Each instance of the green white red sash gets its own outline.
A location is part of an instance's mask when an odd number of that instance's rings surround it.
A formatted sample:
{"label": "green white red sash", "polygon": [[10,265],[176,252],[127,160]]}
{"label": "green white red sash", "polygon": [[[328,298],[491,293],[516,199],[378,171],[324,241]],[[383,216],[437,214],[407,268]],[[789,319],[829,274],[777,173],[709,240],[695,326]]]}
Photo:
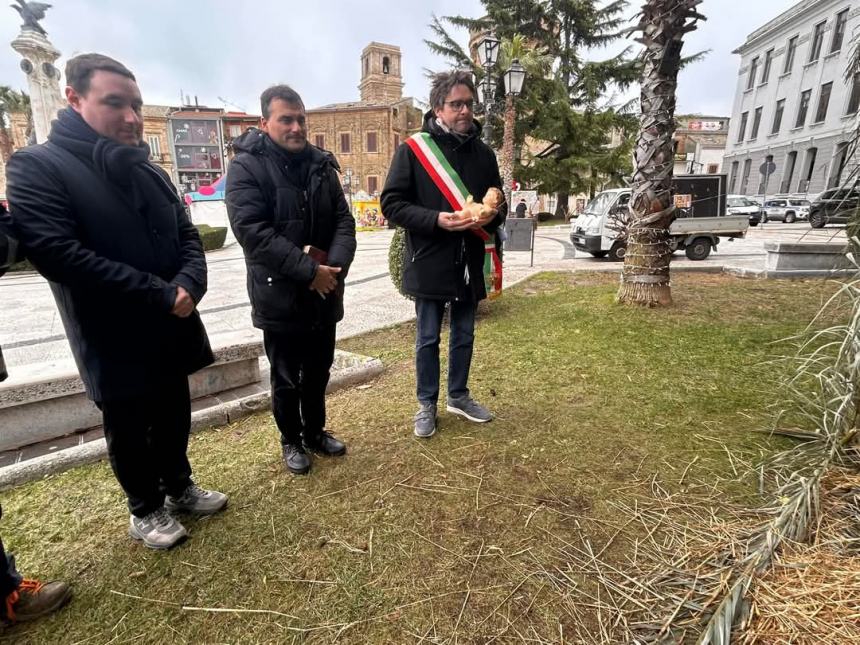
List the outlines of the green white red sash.
{"label": "green white red sash", "polygon": [[[454,211],[461,211],[465,206],[469,192],[459,175],[450,164],[436,143],[428,133],[421,132],[411,136],[405,142],[413,152],[421,165]],[[496,297],[502,293],[502,264],[495,247],[495,234],[489,233],[482,228],[468,229],[483,240],[485,245],[484,278],[487,292],[490,297]]]}

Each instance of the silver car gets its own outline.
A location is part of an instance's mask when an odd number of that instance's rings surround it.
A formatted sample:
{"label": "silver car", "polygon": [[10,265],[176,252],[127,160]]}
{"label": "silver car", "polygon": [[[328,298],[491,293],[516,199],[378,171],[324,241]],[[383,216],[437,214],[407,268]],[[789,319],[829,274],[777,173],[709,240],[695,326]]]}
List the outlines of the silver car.
{"label": "silver car", "polygon": [[807,219],[809,213],[810,203],[807,199],[791,198],[777,198],[768,200],[765,205],[763,222],[774,220],[778,220],[787,223],[792,223],[798,220]]}

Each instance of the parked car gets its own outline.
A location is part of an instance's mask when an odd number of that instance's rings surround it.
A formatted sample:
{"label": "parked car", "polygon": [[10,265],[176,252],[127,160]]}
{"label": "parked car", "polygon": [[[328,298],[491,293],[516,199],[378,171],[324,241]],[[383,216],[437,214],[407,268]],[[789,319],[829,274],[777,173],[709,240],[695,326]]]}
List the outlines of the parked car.
{"label": "parked car", "polygon": [[727,195],[727,207],[726,212],[730,215],[739,215],[743,214],[748,215],[750,226],[756,226],[760,223],[762,216],[762,209],[757,203],[745,196],[741,195]]}
{"label": "parked car", "polygon": [[774,220],[784,221],[786,223],[792,223],[800,219],[804,219],[808,216],[810,203],[806,200],[793,198],[778,198],[769,200],[765,203],[763,222]]}
{"label": "parked car", "polygon": [[811,204],[809,214],[809,221],[812,228],[819,228],[831,223],[846,224],[850,216],[856,216],[860,202],[860,185],[856,184],[851,188],[839,188],[826,190],[817,197]]}

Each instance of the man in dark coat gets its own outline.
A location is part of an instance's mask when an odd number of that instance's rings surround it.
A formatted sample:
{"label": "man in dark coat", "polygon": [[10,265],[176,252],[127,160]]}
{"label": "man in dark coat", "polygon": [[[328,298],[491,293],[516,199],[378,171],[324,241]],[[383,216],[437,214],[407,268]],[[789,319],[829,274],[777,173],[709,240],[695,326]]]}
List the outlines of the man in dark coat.
{"label": "man in dark coat", "polygon": [[142,100],[133,74],[119,62],[96,53],[71,58],[66,67],[68,108],[59,112],[46,143],[16,151],[7,167],[9,205],[15,230],[29,260],[49,280],[87,395],[100,407],[111,466],[129,501],[131,537],[152,548],[169,549],[188,535],[170,511],[210,514],[225,508],[227,496],[194,485],[186,453],[190,426],[189,374],[213,362],[209,341],[196,308],[207,287],[207,270],[201,242],[165,172],[148,163],[149,149],[141,140],[143,127]]}
{"label": "man in dark coat", "polygon": [[336,323],[342,319],[344,281],[356,249],[354,218],[349,211],[337,173],[339,168],[333,155],[308,143],[304,105],[299,95],[287,85],[277,85],[266,90],[261,96],[262,130],[250,129],[233,143],[237,153],[227,173],[226,202],[232,230],[244,250],[253,325],[263,330],[265,348],[271,367],[272,411],[279,430],[286,469],[296,474],[306,474],[312,465],[307,451],[330,456],[345,454],[346,446],[326,430],[325,392],[334,355]]}
{"label": "man in dark coat", "polygon": [[[61,608],[71,598],[71,589],[66,583],[57,581],[43,583],[23,578],[16,569],[14,555],[6,553],[0,539],[0,618],[12,622],[31,620]],[[17,250],[17,242],[12,236],[11,220],[2,203],[0,203],[0,277],[4,274],[13,263],[20,259]],[[0,382],[8,377],[0,348]],[[0,507],[0,516],[2,516],[2,507]]]}
{"label": "man in dark coat", "polygon": [[[485,243],[475,232],[480,228],[493,233],[505,215],[504,205],[496,214],[474,221],[455,216],[451,205],[425,168],[410,145],[402,145],[395,153],[382,194],[382,211],[388,219],[406,230],[402,290],[415,298],[417,321],[416,359],[417,396],[419,404],[414,430],[417,437],[430,437],[435,433],[439,380],[439,348],[441,324],[447,304],[450,311],[450,331],[447,410],[475,422],[486,422],[492,419],[490,412],[471,398],[468,381],[474,341],[474,328],[477,303],[487,295],[483,277]],[[439,167],[450,164],[476,202],[480,202],[491,187],[502,188],[495,152],[480,140],[480,126],[473,118],[475,88],[469,74],[456,71],[435,76],[430,95],[431,111],[425,115],[423,131],[429,134],[444,156]]]}

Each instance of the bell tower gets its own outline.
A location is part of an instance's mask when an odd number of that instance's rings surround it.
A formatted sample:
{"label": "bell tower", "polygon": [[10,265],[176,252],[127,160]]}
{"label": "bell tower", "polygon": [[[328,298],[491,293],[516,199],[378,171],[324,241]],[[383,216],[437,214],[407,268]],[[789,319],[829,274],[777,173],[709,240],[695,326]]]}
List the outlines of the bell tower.
{"label": "bell tower", "polygon": [[401,53],[399,47],[375,42],[371,42],[363,51],[361,57],[361,81],[359,87],[361,101],[374,104],[391,105],[401,100],[403,85],[401,71]]}

